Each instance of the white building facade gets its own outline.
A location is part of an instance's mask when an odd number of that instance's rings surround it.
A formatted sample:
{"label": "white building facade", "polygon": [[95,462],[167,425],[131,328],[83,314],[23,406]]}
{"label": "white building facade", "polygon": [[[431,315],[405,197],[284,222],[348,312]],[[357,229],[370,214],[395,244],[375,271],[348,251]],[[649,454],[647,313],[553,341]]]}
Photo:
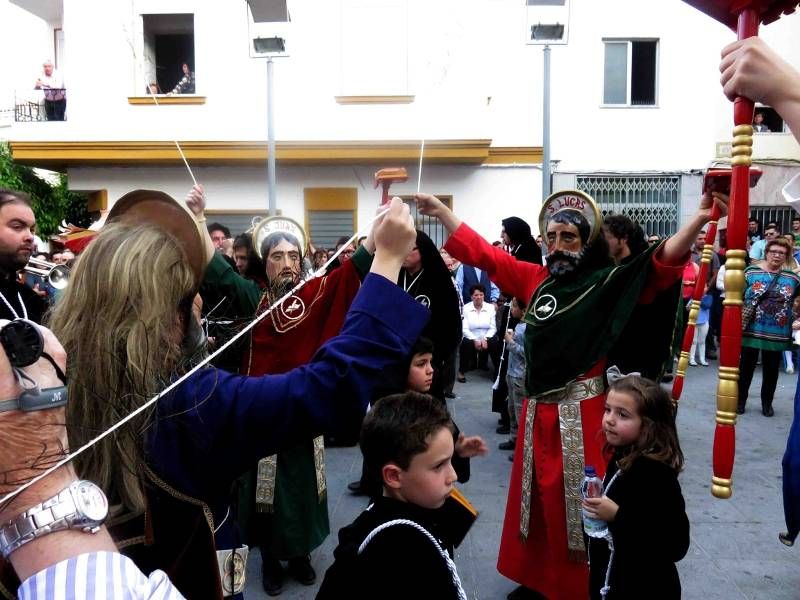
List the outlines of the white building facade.
{"label": "white building facade", "polygon": [[[337,236],[352,233],[371,219],[380,197],[372,185],[373,172],[385,166],[406,166],[411,178],[391,191],[407,197],[420,189],[448,198],[456,212],[489,240],[498,239],[501,218],[518,214],[535,228],[542,197],[542,47],[526,45],[526,14],[523,0],[307,0],[288,3],[292,23],[279,28],[288,54],[273,61],[278,210],[308,227],[311,240],[326,247]],[[44,31],[21,46],[26,51],[0,91],[0,103],[26,96],[45,56],[54,58],[67,83],[67,121],[59,122],[14,120],[0,135],[9,139],[14,158],[26,164],[66,170],[71,189],[90,193],[92,208],[107,210],[119,196],[135,188],[161,189],[181,199],[193,182],[173,142],[178,140],[196,179],[207,188],[209,219],[229,224],[235,234],[267,210],[267,81],[265,59],[251,58],[254,32],[244,0],[221,2],[177,0],[0,0],[6,15]],[[671,233],[697,205],[703,170],[714,161],[723,161],[732,128],[732,108],[719,89],[719,49],[735,38],[731,32],[680,1],[571,0],[568,45],[552,47],[551,128],[554,190],[576,187],[591,192],[606,210],[628,212],[650,232]],[[768,173],[753,193],[753,205],[777,206],[776,186],[799,169],[800,148],[766,106],[775,133],[757,135],[754,156]],[[763,36],[792,63],[800,66],[800,17],[793,15],[763,29]],[[195,72],[195,93],[158,97],[158,106],[145,92],[150,81],[166,92],[179,80],[182,61]],[[443,233],[421,222],[441,242]],[[418,163],[424,138],[421,177]]]}

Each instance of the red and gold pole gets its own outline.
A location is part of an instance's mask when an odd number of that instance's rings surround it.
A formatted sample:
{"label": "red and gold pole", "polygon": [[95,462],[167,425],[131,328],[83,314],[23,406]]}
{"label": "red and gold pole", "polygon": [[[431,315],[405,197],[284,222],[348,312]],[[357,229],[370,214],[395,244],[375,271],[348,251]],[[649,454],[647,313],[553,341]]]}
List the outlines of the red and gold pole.
{"label": "red and gold pole", "polygon": [[711,215],[711,220],[708,224],[701,260],[700,268],[693,292],[687,323],[683,339],[674,381],[672,389],[672,401],[676,410],[682,393],[684,380],[690,357],[689,353],[694,337],[701,300],[706,290],[708,275],[713,256],[713,245],[716,237],[718,223],[720,216],[720,208],[714,203]]}
{"label": "red and gold pole", "polygon": [[[749,170],[751,164],[754,102],[738,96],[734,102],[734,119],[733,140],[731,152],[732,176],[727,235],[729,247],[726,254],[725,294],[720,345],[720,361],[715,433],[713,448],[713,461],[712,494],[719,498],[729,498],[732,493],[732,475],[735,452],[735,431],[742,329],[742,308],[745,285],[744,271],[746,264],[746,241],[749,212]],[[739,40],[757,35],[760,22],[759,13],[755,8],[747,7],[738,14],[737,35]]]}

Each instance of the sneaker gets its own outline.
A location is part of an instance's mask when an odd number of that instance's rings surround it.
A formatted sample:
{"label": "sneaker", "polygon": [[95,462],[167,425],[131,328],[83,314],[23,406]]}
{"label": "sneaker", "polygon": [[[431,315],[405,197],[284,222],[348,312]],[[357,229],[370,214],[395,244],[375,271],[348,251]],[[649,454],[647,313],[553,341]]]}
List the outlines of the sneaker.
{"label": "sneaker", "polygon": [[262,586],[267,595],[272,596],[276,596],[281,594],[283,590],[284,574],[284,570],[279,560],[271,558],[266,558],[262,564]]}
{"label": "sneaker", "polygon": [[709,366],[709,363],[706,361],[700,361],[700,363],[699,364],[705,367]]}
{"label": "sneaker", "polygon": [[785,371],[786,374],[793,374],[795,373],[795,369],[792,367],[788,367]]}
{"label": "sneaker", "polygon": [[310,563],[310,556],[306,555],[306,556],[291,558],[288,562],[288,570],[292,577],[300,583],[307,586],[314,584],[316,580],[316,574]]}
{"label": "sneaker", "polygon": [[698,366],[698,363],[694,360],[690,360],[689,363],[690,366],[694,366],[694,367]]}

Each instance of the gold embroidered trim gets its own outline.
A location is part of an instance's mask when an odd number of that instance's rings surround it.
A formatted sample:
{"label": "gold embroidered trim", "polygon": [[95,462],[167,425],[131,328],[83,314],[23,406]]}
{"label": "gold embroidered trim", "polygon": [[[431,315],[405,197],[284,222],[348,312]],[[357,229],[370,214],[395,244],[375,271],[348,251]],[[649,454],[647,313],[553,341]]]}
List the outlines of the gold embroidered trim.
{"label": "gold embroidered trim", "polygon": [[569,550],[584,551],[582,524],[580,486],[583,478],[584,454],[582,423],[580,408],[581,401],[598,396],[604,392],[604,381],[600,375],[586,380],[569,382],[563,389],[529,398],[524,426],[520,520],[520,534],[523,540],[527,539],[530,527],[530,514],[531,492],[535,466],[533,456],[533,435],[536,407],[537,403],[558,404],[561,439],[565,505],[566,505],[568,545]]}
{"label": "gold embroidered trim", "polygon": [[584,451],[581,412],[580,403],[568,402],[558,405],[562,450],[564,493],[566,509],[566,522],[568,545],[568,550],[581,552],[585,550],[582,528],[582,517],[581,506],[582,498],[580,489],[584,473]]}
{"label": "gold embroidered trim", "polygon": [[327,486],[326,482],[325,461],[325,457],[324,436],[318,436],[313,441],[313,446],[315,469],[318,500],[321,501],[326,497]]}
{"label": "gold embroidered trim", "polygon": [[533,462],[533,428],[537,401],[533,398],[529,398],[524,426],[522,473],[521,507],[520,514],[520,534],[523,540],[527,540],[529,530],[530,518],[530,504],[534,463]]}
{"label": "gold embroidered trim", "polygon": [[260,512],[272,512],[274,505],[275,486],[277,471],[277,455],[271,455],[259,460],[257,467],[256,492],[255,496],[257,507]]}

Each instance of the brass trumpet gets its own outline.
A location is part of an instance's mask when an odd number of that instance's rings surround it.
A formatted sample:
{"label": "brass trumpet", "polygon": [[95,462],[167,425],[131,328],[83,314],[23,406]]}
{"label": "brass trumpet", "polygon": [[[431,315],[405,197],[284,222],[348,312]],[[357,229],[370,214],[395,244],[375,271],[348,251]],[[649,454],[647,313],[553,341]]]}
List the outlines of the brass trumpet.
{"label": "brass trumpet", "polygon": [[63,289],[67,287],[69,281],[70,269],[64,265],[57,264],[34,258],[30,258],[23,270],[28,273],[42,277],[49,285],[56,289]]}

